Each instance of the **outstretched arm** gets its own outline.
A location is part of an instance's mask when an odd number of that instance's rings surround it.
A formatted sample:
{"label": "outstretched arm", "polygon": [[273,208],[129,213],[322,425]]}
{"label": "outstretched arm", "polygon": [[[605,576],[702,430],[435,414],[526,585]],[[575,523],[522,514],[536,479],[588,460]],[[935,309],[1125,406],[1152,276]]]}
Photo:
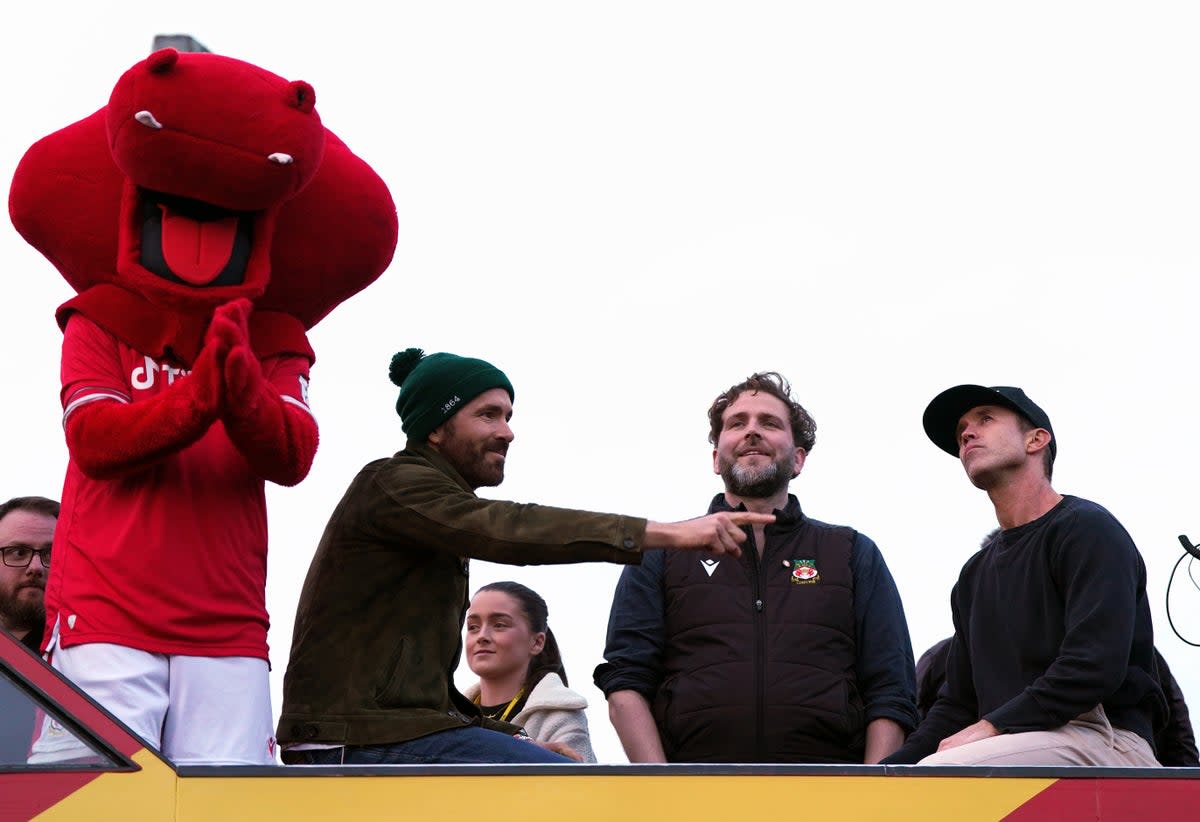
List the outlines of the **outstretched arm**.
{"label": "outstretched arm", "polygon": [[[248,322],[250,303],[239,299],[217,309],[213,322],[218,334],[233,341],[224,365],[225,400],[221,417],[229,437],[257,475],[282,485],[296,485],[308,474],[317,448],[318,432],[315,419],[302,401],[284,392],[265,376],[262,365],[249,345]],[[289,373],[280,377],[305,385],[307,373]]]}
{"label": "outstretched arm", "polygon": [[741,545],[748,538],[742,527],[749,525],[765,525],[775,522],[775,515],[740,511],[714,513],[693,519],[671,523],[648,522],[645,535],[645,548],[651,549],[699,550],[712,552],[715,556],[728,555],[735,557],[741,556]]}

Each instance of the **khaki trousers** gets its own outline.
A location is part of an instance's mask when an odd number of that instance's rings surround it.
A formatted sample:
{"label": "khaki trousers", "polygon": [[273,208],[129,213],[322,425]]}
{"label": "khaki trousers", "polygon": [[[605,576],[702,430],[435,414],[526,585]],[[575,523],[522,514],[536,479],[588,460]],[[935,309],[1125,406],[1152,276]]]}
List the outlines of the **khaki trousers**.
{"label": "khaki trousers", "polygon": [[998,735],[927,756],[917,764],[924,765],[1052,766],[1070,765],[1124,767],[1160,767],[1149,744],[1136,733],[1111,727],[1102,706],[1098,706],[1061,727],[1050,731],[1035,731]]}

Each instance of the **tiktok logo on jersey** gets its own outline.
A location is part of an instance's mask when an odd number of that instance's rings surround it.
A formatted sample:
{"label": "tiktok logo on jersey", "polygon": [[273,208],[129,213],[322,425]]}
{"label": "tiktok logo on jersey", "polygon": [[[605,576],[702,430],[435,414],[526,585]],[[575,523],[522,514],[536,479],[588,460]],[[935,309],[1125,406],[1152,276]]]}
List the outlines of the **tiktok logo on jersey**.
{"label": "tiktok logo on jersey", "polygon": [[134,368],[130,375],[131,386],[136,390],[146,390],[152,388],[155,384],[157,374],[164,375],[167,385],[171,385],[177,378],[189,374],[190,370],[176,368],[166,363],[157,363],[149,356],[144,356],[143,365]]}

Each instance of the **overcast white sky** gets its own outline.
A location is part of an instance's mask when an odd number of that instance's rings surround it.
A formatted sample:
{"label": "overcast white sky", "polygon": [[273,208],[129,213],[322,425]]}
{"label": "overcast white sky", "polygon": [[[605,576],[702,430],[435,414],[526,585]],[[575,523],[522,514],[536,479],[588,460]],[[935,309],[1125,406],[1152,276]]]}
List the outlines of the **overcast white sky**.
{"label": "overcast white sky", "polygon": [[[818,443],[793,489],[813,517],[855,526],[880,544],[903,596],[916,653],[950,632],[948,594],[959,568],[995,521],[989,502],[922,433],[920,413],[938,390],[962,382],[1022,385],[1050,414],[1060,441],[1055,487],[1103,503],[1130,529],[1146,560],[1159,645],[1192,703],[1200,703],[1200,654],[1170,633],[1163,602],[1181,531],[1200,539],[1195,422],[1200,386],[1194,363],[1200,211],[1200,11],[1192,3],[1022,2],[513,2],[167,3],[22,3],[5,10],[0,42],[6,113],[0,141],[0,176],[6,181],[31,142],[104,106],[118,75],[149,52],[154,34],[191,33],[213,50],[313,84],[323,121],[384,177],[398,206],[401,237],[393,265],[374,285],[336,310],[310,334],[318,355],[310,395],[323,431],[310,477],[296,488],[269,491],[271,648],[277,709],[298,591],[326,519],[360,464],[404,445],[386,369],[392,352],[410,346],[484,357],[508,372],[517,390],[507,482],[487,495],[675,520],[700,514],[720,485],[712,473],[704,410],[718,392],[756,370],[781,370],[818,422]],[[59,497],[66,460],[57,394],[60,338],[52,313],[73,292],[6,222],[0,227],[0,260],[10,292],[0,304],[5,470],[0,473],[0,498],[33,493]],[[586,697],[600,761],[625,761],[590,672],[600,658],[616,566],[511,568],[475,563],[471,585],[512,577],[545,595],[573,683]],[[1200,642],[1200,593],[1177,577],[1171,612],[1185,636]]]}

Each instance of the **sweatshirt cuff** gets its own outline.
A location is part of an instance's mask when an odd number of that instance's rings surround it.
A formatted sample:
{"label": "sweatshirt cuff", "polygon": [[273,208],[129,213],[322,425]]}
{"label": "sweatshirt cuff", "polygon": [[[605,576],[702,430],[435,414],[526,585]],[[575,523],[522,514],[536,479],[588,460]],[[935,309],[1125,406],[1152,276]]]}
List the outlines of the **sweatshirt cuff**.
{"label": "sweatshirt cuff", "polygon": [[999,732],[1008,733],[1048,730],[1058,727],[1066,723],[1057,721],[1044,710],[1027,691],[1020,694],[981,718],[988,720]]}
{"label": "sweatshirt cuff", "polygon": [[614,691],[631,690],[640,694],[652,704],[658,688],[658,681],[652,674],[617,664],[605,662],[594,670],[593,679],[595,686],[605,694],[606,700]]}

